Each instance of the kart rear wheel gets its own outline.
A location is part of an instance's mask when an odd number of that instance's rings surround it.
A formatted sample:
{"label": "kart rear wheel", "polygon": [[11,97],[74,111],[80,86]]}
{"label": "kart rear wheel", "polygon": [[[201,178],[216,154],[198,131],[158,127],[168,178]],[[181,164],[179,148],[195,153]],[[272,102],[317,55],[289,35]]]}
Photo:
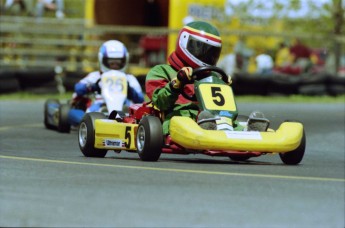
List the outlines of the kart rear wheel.
{"label": "kart rear wheel", "polygon": [[136,138],[136,142],[137,152],[139,156],[142,161],[157,161],[162,153],[163,137],[163,131],[161,122],[159,118],[154,116],[146,116],[141,119],[138,128]]}
{"label": "kart rear wheel", "polygon": [[56,126],[53,125],[49,123],[49,114],[48,110],[50,105],[56,105],[58,108],[60,105],[60,104],[59,100],[55,99],[48,99],[44,104],[44,124],[47,129],[56,129]]}
{"label": "kart rear wheel", "polygon": [[[305,152],[306,142],[306,138],[304,128],[303,131],[303,135],[299,146],[294,150],[289,152],[283,153],[279,153],[279,155],[283,163],[289,165],[295,165],[299,164],[302,160]],[[287,122],[293,122],[293,121],[284,121]]]}
{"label": "kart rear wheel", "polygon": [[95,138],[95,120],[98,119],[106,119],[106,116],[102,113],[94,112],[90,112],[92,113],[86,113],[83,118],[79,126],[78,131],[78,141],[79,147],[81,151],[85,157],[103,157],[107,154],[107,150],[105,149],[100,149],[94,148]]}
{"label": "kart rear wheel", "polygon": [[68,114],[70,110],[70,106],[67,104],[62,104],[59,108],[59,112],[58,127],[58,131],[62,133],[68,133],[70,132],[71,126],[68,119]]}

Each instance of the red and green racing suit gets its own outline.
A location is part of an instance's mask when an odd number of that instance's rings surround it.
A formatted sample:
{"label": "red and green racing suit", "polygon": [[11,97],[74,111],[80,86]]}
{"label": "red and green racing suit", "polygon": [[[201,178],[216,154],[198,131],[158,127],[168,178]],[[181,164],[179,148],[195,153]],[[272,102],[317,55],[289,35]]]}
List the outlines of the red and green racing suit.
{"label": "red and green racing suit", "polygon": [[[148,73],[146,77],[145,87],[147,96],[152,101],[154,106],[164,113],[163,128],[163,134],[166,135],[169,133],[169,129],[170,119],[174,116],[186,116],[194,119],[195,121],[198,114],[198,107],[197,103],[188,100],[183,97],[176,89],[172,88],[170,83],[172,79],[176,78],[177,72],[171,65],[165,64],[161,64],[153,67]],[[190,94],[194,93],[194,89],[192,84],[188,84],[185,88],[186,93]]]}

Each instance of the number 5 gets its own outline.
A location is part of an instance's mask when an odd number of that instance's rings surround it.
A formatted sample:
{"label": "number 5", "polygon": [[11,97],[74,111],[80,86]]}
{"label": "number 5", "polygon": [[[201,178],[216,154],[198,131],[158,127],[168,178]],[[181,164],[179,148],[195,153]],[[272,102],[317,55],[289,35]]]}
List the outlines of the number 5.
{"label": "number 5", "polygon": [[126,148],[130,148],[131,142],[131,133],[130,135],[131,127],[129,126],[127,126],[125,130],[125,139],[128,139],[128,143],[126,142],[125,141],[125,146]]}
{"label": "number 5", "polygon": [[216,105],[221,106],[223,106],[225,104],[225,100],[222,94],[221,93],[221,88],[219,87],[211,87],[212,95],[215,99],[213,99],[213,101]]}

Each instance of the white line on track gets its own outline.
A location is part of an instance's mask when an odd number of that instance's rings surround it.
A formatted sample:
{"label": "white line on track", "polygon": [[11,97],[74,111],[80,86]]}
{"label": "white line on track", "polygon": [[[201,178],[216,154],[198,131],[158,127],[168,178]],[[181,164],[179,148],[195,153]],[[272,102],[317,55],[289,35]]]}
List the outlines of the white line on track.
{"label": "white line on track", "polygon": [[22,157],[10,156],[0,155],[0,159],[4,159],[21,160],[37,162],[54,163],[74,165],[83,165],[90,166],[107,167],[118,168],[135,169],[170,172],[189,173],[199,174],[216,175],[233,176],[252,177],[269,178],[280,179],[303,180],[316,181],[339,182],[345,182],[345,179],[339,178],[330,178],[318,177],[296,176],[275,175],[259,174],[241,173],[219,172],[214,171],[196,170],[181,169],[161,168],[152,167],[136,166],[129,166],[121,165],[107,164],[91,163],[83,162],[65,161],[61,160],[43,159],[36,158]]}

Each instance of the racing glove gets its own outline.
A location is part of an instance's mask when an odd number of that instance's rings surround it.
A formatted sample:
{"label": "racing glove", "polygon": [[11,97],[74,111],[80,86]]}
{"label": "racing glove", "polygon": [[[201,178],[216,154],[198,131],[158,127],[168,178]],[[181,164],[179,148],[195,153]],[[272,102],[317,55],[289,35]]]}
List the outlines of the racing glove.
{"label": "racing glove", "polygon": [[90,92],[94,92],[101,93],[101,90],[98,84],[98,81],[97,83],[89,84],[88,87],[88,91]]}
{"label": "racing glove", "polygon": [[171,85],[175,91],[180,89],[182,83],[185,84],[193,81],[192,75],[193,69],[190,67],[183,67],[182,69],[177,72],[177,77],[171,81]]}
{"label": "racing glove", "polygon": [[232,83],[232,78],[229,74],[228,76],[227,85],[231,85]]}

